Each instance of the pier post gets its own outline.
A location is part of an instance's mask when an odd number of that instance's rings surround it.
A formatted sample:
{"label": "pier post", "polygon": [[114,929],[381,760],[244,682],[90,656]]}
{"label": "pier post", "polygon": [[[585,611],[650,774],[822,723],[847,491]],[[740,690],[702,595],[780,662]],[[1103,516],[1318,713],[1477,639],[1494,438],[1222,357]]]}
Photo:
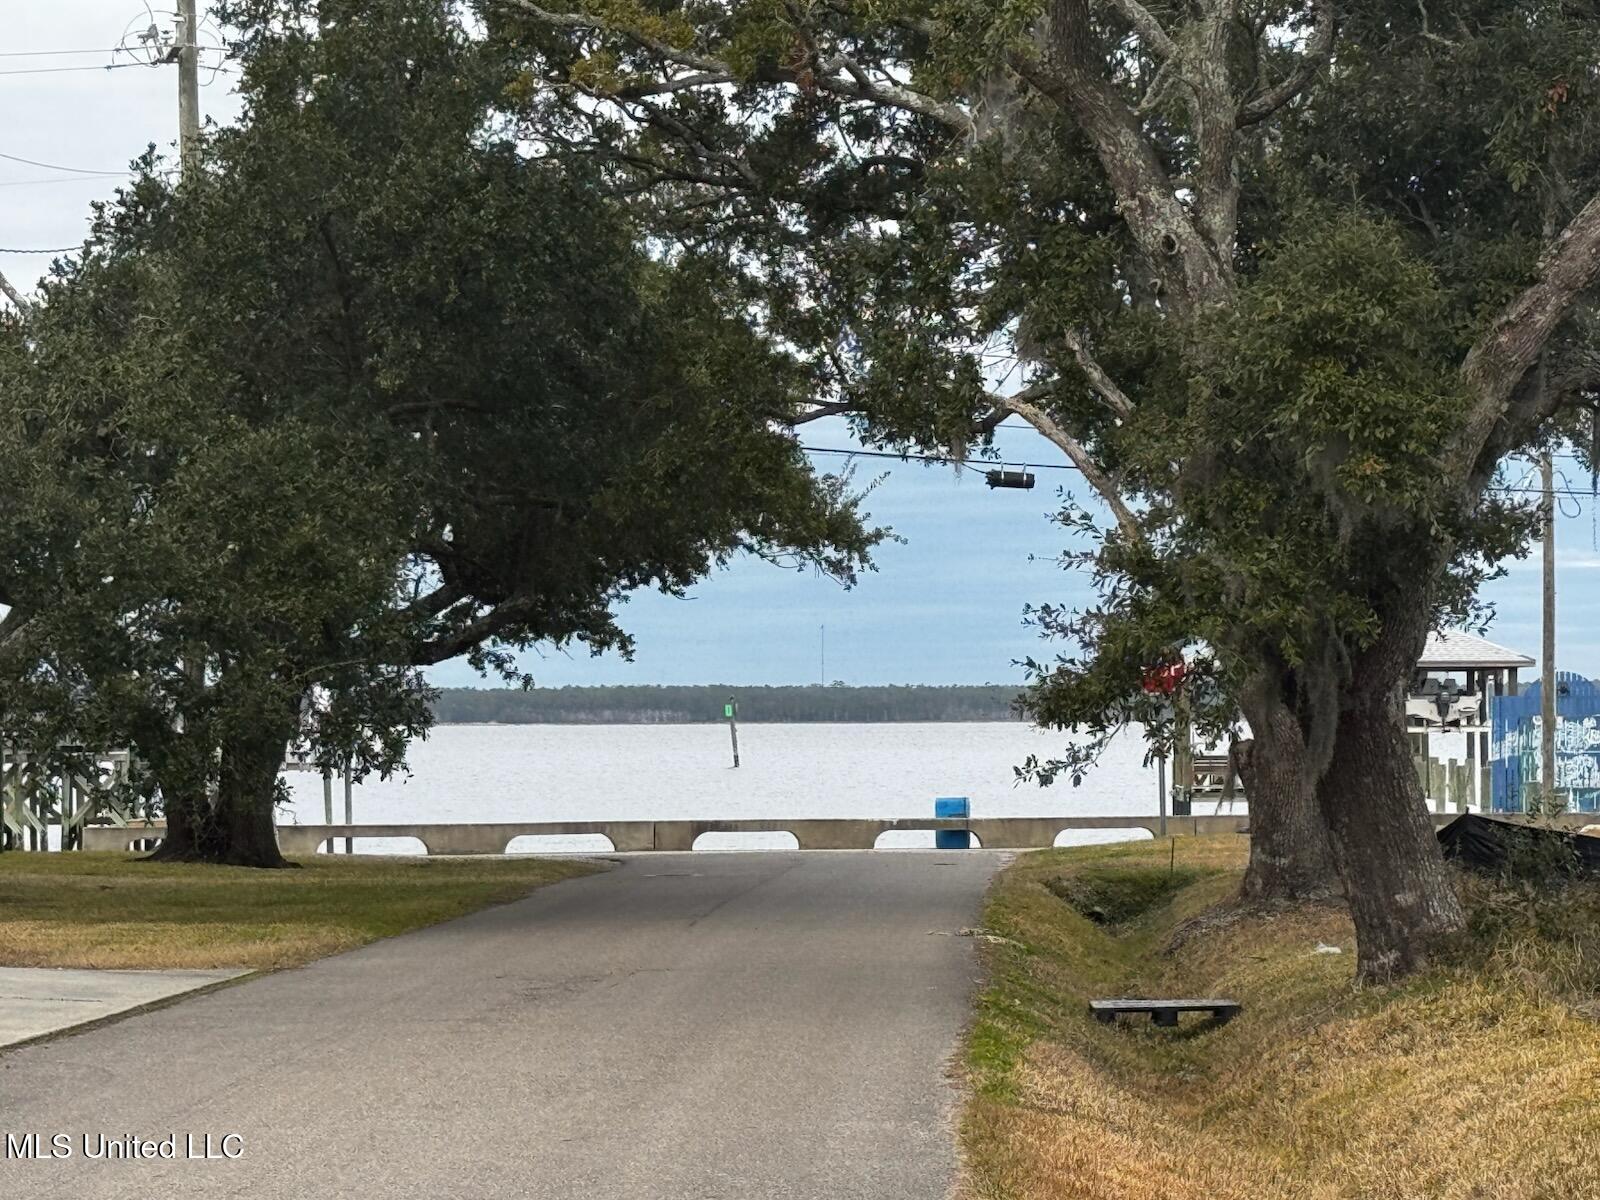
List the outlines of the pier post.
{"label": "pier post", "polygon": [[[325,825],[331,826],[334,822],[333,796],[332,789],[332,772],[330,767],[324,766],[322,771],[325,817]],[[327,846],[328,854],[336,853],[336,841],[328,838]]]}
{"label": "pier post", "polygon": [[1167,837],[1167,816],[1168,808],[1166,774],[1166,759],[1164,755],[1157,758],[1158,780],[1158,801],[1159,837]]}

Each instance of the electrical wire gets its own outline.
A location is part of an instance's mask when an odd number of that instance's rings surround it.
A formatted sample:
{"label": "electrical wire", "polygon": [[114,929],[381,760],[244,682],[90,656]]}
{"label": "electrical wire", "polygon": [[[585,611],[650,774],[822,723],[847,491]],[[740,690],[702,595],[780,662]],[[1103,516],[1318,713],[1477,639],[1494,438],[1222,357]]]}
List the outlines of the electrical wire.
{"label": "electrical wire", "polygon": [[[960,460],[920,454],[839,448],[817,447],[802,445],[801,449],[806,453],[839,455],[847,457],[860,457],[901,461],[915,461],[964,468],[979,472],[984,469]],[[1073,466],[1066,464],[1039,464],[1045,469],[1078,470]],[[1028,467],[1032,464],[1018,464],[1023,467]]]}
{"label": "electrical wire", "polygon": [[0,248],[0,254],[32,255],[62,253],[79,250],[82,246],[70,246],[66,247],[37,249]]}
{"label": "electrical wire", "polygon": [[[79,66],[0,69],[0,76],[13,76],[104,71],[139,68],[150,69],[167,65],[163,62],[132,62],[128,63],[114,63],[90,66]],[[214,74],[236,75],[237,72],[221,66],[204,67]],[[202,51],[210,48],[200,47]]]}
{"label": "electrical wire", "polygon": [[115,176],[93,176],[75,175],[41,179],[0,181],[0,187],[35,186],[68,182],[79,183],[96,182],[102,179],[115,178]]}
{"label": "electrical wire", "polygon": [[163,65],[159,63],[114,63],[97,65],[29,68],[14,68],[0,69],[0,76],[17,75],[31,75],[101,71],[137,68],[150,68]]}
{"label": "electrical wire", "polygon": [[16,51],[0,52],[0,58],[68,56],[92,54],[117,54],[119,47],[77,50],[66,50]]}
{"label": "electrical wire", "polygon": [[[1000,461],[984,460],[990,466],[979,466],[970,462],[937,456],[874,450],[808,446],[802,444],[801,449],[806,453],[917,462],[964,467],[979,473],[1001,467]],[[1054,470],[1075,472],[1080,469],[1073,464],[1016,462],[1008,459],[1004,464],[1026,470]],[[1493,486],[1489,490],[1507,493],[1543,494],[1543,489],[1539,487],[1509,486]],[[1569,486],[1555,489],[1556,496],[1584,499],[1591,498],[1591,492],[1578,490]]]}
{"label": "electrical wire", "polygon": [[[1559,489],[1552,489],[1552,498],[1556,501],[1559,514],[1563,517],[1571,519],[1581,516],[1582,506],[1576,502],[1576,497],[1581,494],[1572,485],[1565,471],[1557,468],[1555,473],[1560,479],[1563,486]],[[1573,499],[1570,512],[1566,504],[1561,502],[1567,499]]]}
{"label": "electrical wire", "polygon": [[126,174],[126,171],[108,171],[80,168],[45,162],[5,153],[0,153],[0,160],[14,162],[41,168],[77,174],[95,176],[117,175]]}

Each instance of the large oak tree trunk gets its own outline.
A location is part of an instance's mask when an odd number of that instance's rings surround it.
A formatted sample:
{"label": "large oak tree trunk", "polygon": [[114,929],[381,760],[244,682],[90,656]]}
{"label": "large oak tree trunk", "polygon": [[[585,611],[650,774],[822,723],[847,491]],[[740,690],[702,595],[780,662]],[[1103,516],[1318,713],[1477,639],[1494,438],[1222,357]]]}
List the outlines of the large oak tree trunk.
{"label": "large oak tree trunk", "polygon": [[1394,681],[1382,689],[1358,678],[1358,702],[1342,707],[1329,766],[1318,787],[1318,801],[1329,831],[1356,932],[1359,976],[1376,981],[1402,976],[1425,966],[1441,939],[1463,928],[1464,914],[1450,877],[1411,761]]}
{"label": "large oak tree trunk", "polygon": [[268,868],[290,867],[278,847],[274,815],[278,778],[288,737],[270,730],[232,738],[223,748],[216,817],[220,847],[213,861],[231,865]]}
{"label": "large oak tree trunk", "polygon": [[210,739],[196,727],[181,731],[167,731],[145,738],[146,756],[160,789],[166,830],[158,847],[147,857],[150,862],[191,862],[216,861],[221,846],[212,797],[210,769],[213,750]]}
{"label": "large oak tree trunk", "polygon": [[1260,740],[1240,742],[1236,757],[1250,812],[1250,854],[1240,894],[1251,903],[1285,903],[1322,898],[1336,893],[1340,884],[1332,849],[1317,801],[1315,781],[1305,769],[1303,752],[1297,748],[1283,753],[1268,753]]}
{"label": "large oak tree trunk", "polygon": [[1242,887],[1242,898],[1253,903],[1284,903],[1325,897],[1338,891],[1339,883],[1331,846],[1316,795],[1316,777],[1309,764],[1304,735],[1296,715],[1283,698],[1287,682],[1281,672],[1263,668],[1241,695],[1241,705],[1253,738],[1235,744],[1231,752],[1250,810],[1250,856]]}
{"label": "large oak tree trunk", "polygon": [[213,813],[204,794],[191,794],[164,799],[163,814],[167,826],[159,845],[147,857],[148,862],[185,862],[214,861],[218,841]]}
{"label": "large oak tree trunk", "polygon": [[263,731],[225,741],[219,763],[214,762],[214,739],[199,729],[152,742],[151,766],[161,787],[167,829],[161,842],[148,861],[208,863],[272,868],[288,866],[277,845],[274,815],[277,779],[288,735],[263,726]]}

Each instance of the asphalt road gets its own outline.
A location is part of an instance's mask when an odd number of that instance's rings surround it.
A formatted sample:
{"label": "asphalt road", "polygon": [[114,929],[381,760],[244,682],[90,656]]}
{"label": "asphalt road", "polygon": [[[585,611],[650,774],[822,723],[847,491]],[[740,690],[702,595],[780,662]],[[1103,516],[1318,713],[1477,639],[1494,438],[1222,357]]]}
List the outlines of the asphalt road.
{"label": "asphalt road", "polygon": [[[525,900],[50,1042],[0,1053],[0,1196],[82,1200],[202,1197],[527,1198],[538,1200],[945,1200],[954,1181],[953,1090],[947,1071],[977,974],[972,939],[949,935],[975,922],[981,895],[1000,855],[974,851],[653,855],[631,858],[610,872],[545,888]],[[82,1138],[176,1138],[177,1160],[86,1161]],[[67,1135],[71,1159],[17,1159],[15,1138],[32,1132],[49,1155],[52,1135]]]}

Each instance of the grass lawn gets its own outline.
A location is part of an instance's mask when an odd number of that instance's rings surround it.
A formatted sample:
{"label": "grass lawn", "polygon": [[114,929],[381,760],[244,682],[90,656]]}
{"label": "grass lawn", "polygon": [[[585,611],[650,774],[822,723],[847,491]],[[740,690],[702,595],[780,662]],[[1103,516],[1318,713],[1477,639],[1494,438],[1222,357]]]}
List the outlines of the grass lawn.
{"label": "grass lawn", "polygon": [[[1242,838],[1177,839],[1175,877],[1169,874],[1169,842],[1029,853],[1002,874],[989,897],[985,925],[1009,941],[986,946],[991,981],[980,997],[966,1057],[970,1092],[962,1123],[966,1196],[983,1200],[1336,1200],[1580,1200],[1600,1195],[1600,887],[1570,887],[1549,905],[1533,892],[1460,880],[1474,926],[1445,964],[1399,986],[1358,988],[1353,981],[1353,931],[1336,906],[1251,915],[1232,907],[1246,850]],[[1085,1011],[1092,996],[1224,996],[1243,1001],[1244,1013],[1227,1026],[1203,1027],[1193,1015],[1176,1032],[1124,1017],[1117,1026],[1099,1026]],[[1340,946],[1342,954],[1317,953],[1318,944]]]}
{"label": "grass lawn", "polygon": [[128,853],[0,853],[0,966],[127,968],[286,967],[521,897],[537,887],[597,870],[588,863],[537,858],[492,859],[307,856],[298,870],[263,871],[241,868],[143,863]]}

